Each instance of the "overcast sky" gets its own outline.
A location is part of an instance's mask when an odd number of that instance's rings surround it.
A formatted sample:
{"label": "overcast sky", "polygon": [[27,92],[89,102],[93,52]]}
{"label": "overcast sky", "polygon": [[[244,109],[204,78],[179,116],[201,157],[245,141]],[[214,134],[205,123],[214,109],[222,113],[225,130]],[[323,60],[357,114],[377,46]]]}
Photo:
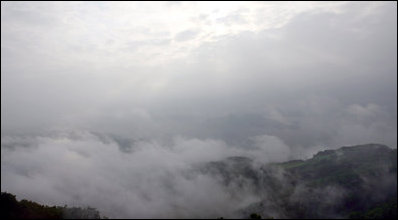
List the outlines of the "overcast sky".
{"label": "overcast sky", "polygon": [[[214,160],[233,155],[243,155],[270,162],[309,157],[318,150],[365,143],[380,143],[397,148],[397,2],[240,2],[1,2],[1,128],[2,176],[1,187],[14,193],[45,202],[93,203],[98,200],[94,191],[86,192],[84,202],[74,197],[62,200],[77,183],[62,183],[62,190],[57,190],[61,175],[80,179],[86,172],[102,175],[106,184],[96,187],[109,191],[110,180],[118,177],[114,170],[127,168],[139,173],[144,171],[129,162],[132,157],[159,160],[159,164],[145,164],[155,169],[171,164],[173,171],[182,164]],[[171,210],[161,202],[149,204],[163,214]],[[63,166],[87,166],[76,173],[64,170]],[[119,193],[129,179],[122,178],[112,193]],[[119,206],[121,216],[129,216],[131,207]],[[132,210],[145,218],[148,209],[136,208]],[[109,161],[109,166],[100,170],[96,169],[105,158]],[[202,187],[215,187],[205,179],[199,179]],[[37,184],[36,188],[29,191],[25,184]],[[49,169],[47,165],[58,161],[59,165]],[[75,155],[74,151],[85,152],[81,158]],[[138,201],[141,194],[131,191]],[[108,204],[93,204],[101,208]],[[178,204],[185,204],[185,197]],[[44,162],[44,158],[56,159]],[[104,211],[112,216],[111,210]]]}

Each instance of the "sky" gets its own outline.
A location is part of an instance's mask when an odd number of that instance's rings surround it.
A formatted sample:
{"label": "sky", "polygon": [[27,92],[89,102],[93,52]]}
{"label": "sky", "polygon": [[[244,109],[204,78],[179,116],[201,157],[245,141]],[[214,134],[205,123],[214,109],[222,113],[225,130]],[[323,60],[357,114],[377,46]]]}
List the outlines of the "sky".
{"label": "sky", "polygon": [[[129,217],[133,214],[138,217],[176,217],[199,216],[204,212],[214,214],[230,211],[256,199],[251,195],[216,210],[213,205],[231,200],[231,191],[207,176],[196,175],[193,179],[181,174],[195,164],[218,160],[230,156],[246,156],[260,162],[276,162],[310,157],[319,150],[369,143],[381,143],[393,148],[397,148],[397,2],[133,2],[1,2],[1,188],[22,197],[49,204],[92,205],[108,216]],[[177,186],[177,192],[166,188],[167,184]],[[214,202],[209,204],[209,194]],[[200,196],[205,190],[207,197]]]}

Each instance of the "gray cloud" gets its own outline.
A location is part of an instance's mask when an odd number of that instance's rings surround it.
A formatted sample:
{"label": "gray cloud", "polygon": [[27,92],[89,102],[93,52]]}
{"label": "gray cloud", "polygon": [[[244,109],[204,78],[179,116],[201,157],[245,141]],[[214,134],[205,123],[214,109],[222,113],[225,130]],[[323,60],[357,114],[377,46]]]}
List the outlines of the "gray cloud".
{"label": "gray cloud", "polygon": [[[238,207],[243,207],[256,200],[256,196],[250,193],[237,191],[234,186],[226,187],[210,176],[194,170],[194,165],[222,159],[228,156],[241,155],[256,156],[261,151],[257,149],[244,152],[237,148],[229,148],[223,141],[213,140],[188,139],[181,137],[176,137],[171,146],[162,146],[159,142],[149,141],[138,141],[131,144],[135,151],[126,153],[119,150],[121,143],[119,139],[107,135],[101,138],[88,132],[81,132],[64,135],[31,137],[37,144],[34,149],[24,146],[27,138],[7,137],[2,144],[2,188],[12,192],[16,192],[19,197],[27,198],[47,204],[89,205],[97,207],[104,214],[110,217],[133,217],[137,218],[160,217],[212,217],[229,215]],[[261,141],[269,140],[279,142],[274,137],[262,137]],[[10,148],[4,142],[11,143],[14,147]],[[108,141],[104,142],[105,137]]]}
{"label": "gray cloud", "polygon": [[196,37],[200,32],[196,30],[187,30],[182,32],[181,32],[177,34],[176,33],[175,40],[178,41],[185,41],[190,40]]}
{"label": "gray cloud", "polygon": [[[244,144],[249,137],[267,134],[276,135],[289,145],[306,146],[323,145],[332,146],[345,145],[348,137],[350,144],[370,139],[396,147],[396,48],[395,10],[388,4],[382,4],[370,14],[361,13],[367,9],[367,4],[348,4],[341,13],[302,13],[284,27],[257,33],[245,32],[232,37],[221,38],[216,42],[203,44],[190,55],[182,60],[174,61],[165,66],[142,67],[138,66],[127,67],[110,65],[111,61],[104,60],[106,65],[99,68],[89,62],[77,62],[70,66],[62,63],[58,53],[51,57],[36,54],[37,49],[28,49],[27,53],[19,50],[19,47],[2,47],[2,53],[7,55],[2,61],[2,132],[30,132],[62,126],[90,129],[135,138],[151,138],[182,134],[193,137],[222,139],[227,142]],[[355,109],[367,108],[374,105],[379,110],[371,116],[355,117]],[[342,141],[338,137],[351,127],[354,134],[347,133]],[[3,31],[2,35],[9,36],[12,32]],[[4,41],[11,42],[11,36]],[[50,47],[43,44],[43,50]],[[367,131],[362,136],[360,131]]]}
{"label": "gray cloud", "polygon": [[224,24],[230,26],[228,25],[235,24],[246,24],[247,22],[245,18],[244,13],[248,11],[248,9],[243,9],[245,8],[238,10],[229,14],[229,15],[219,18],[215,21],[220,22]]}

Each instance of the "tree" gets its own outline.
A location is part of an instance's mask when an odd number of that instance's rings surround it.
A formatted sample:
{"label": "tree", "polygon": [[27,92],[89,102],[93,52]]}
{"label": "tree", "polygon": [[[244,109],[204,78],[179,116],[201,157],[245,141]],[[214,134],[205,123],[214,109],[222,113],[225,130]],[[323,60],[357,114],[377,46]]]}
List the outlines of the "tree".
{"label": "tree", "polygon": [[256,213],[252,213],[250,216],[250,219],[261,219],[261,215],[260,215]]}

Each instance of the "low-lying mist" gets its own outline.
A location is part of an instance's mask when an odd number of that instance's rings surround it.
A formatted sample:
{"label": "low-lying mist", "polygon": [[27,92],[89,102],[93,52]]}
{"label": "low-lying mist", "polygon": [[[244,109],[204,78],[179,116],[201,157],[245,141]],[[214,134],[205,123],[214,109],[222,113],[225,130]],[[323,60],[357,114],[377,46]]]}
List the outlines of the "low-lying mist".
{"label": "low-lying mist", "polygon": [[[290,148],[276,137],[266,135],[253,137],[253,145],[246,148],[231,146],[220,140],[208,139],[191,139],[177,136],[170,143],[163,143],[157,140],[128,140],[118,136],[85,131],[59,132],[40,136],[6,136],[2,138],[2,165],[1,169],[2,189],[15,194],[20,199],[28,199],[49,205],[90,207],[96,207],[104,216],[116,218],[214,218],[218,217],[237,218],[247,217],[252,213],[260,213],[266,217],[286,218],[300,216],[300,208],[313,204],[314,212],[302,216],[321,216],[335,218],[347,217],[345,213],[339,213],[339,207],[344,210],[346,198],[354,192],[349,186],[353,180],[348,179],[336,185],[333,179],[323,187],[314,187],[314,177],[320,180],[324,174],[316,172],[324,166],[334,166],[332,162],[324,162],[317,164],[318,159],[313,159],[309,172],[295,176],[294,172],[286,172],[282,167],[293,167],[288,163],[300,163],[300,159],[273,167],[276,162],[284,162],[292,158]],[[369,164],[371,170],[376,169],[377,180],[361,174],[356,181],[364,182],[359,189],[359,194],[369,198],[358,199],[360,203],[367,201],[383,202],[393,194],[396,187],[396,173],[391,173],[390,165]],[[338,164],[331,172],[339,172],[336,176],[345,175]],[[363,157],[374,154],[362,152]],[[338,150],[337,156],[345,159]],[[349,178],[357,176],[356,170]]]}
{"label": "low-lying mist", "polygon": [[[101,135],[88,132],[77,132],[69,133],[65,132],[46,136],[7,136],[2,138],[2,188],[10,192],[16,193],[17,197],[26,198],[46,204],[85,206],[89,205],[97,208],[105,215],[110,217],[125,218],[131,217],[138,218],[166,218],[215,217],[232,215],[238,208],[242,208],[260,199],[248,185],[242,190],[232,185],[226,186],[219,180],[210,175],[199,172],[195,166],[235,156],[246,156],[262,163],[267,162],[279,162],[289,158],[289,148],[276,137],[264,135],[256,138],[256,145],[246,149],[228,146],[223,141],[210,139],[190,139],[182,137],[175,137],[171,144],[166,145],[157,141],[132,141],[128,144],[121,145],[120,140],[108,135]],[[258,143],[269,143],[262,146]]]}

